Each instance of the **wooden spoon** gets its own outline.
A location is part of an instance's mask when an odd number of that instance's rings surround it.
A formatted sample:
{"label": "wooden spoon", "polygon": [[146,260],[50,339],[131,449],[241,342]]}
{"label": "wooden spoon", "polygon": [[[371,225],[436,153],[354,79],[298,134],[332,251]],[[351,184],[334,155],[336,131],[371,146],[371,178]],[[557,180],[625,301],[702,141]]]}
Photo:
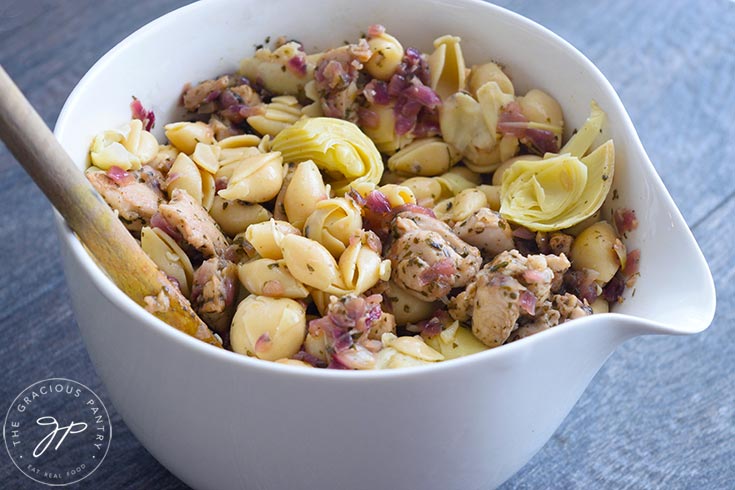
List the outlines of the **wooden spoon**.
{"label": "wooden spoon", "polygon": [[77,167],[33,108],[0,65],[0,136],[12,153],[81,240],[97,261],[123,292],[158,318],[189,335],[219,347],[221,343],[194,311],[188,301],[148,256]]}

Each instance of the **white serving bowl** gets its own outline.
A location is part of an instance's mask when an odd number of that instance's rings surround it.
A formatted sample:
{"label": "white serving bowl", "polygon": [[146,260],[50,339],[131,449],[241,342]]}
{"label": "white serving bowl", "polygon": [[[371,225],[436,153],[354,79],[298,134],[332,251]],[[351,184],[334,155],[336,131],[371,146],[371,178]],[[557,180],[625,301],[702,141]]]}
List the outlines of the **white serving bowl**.
{"label": "white serving bowl", "polygon": [[181,114],[176,105],[183,84],[235,70],[239,61],[267,36],[287,35],[300,39],[308,50],[340,45],[344,39],[354,39],[372,23],[382,23],[405,44],[429,51],[434,38],[447,33],[462,36],[465,55],[471,64],[492,59],[507,65],[519,94],[536,86],[553,94],[563,107],[568,128],[579,127],[588,114],[590,100],[595,99],[608,114],[608,134],[616,141],[617,165],[614,186],[620,196],[612,205],[636,209],[641,224],[626,243],[642,250],[641,277],[632,295],[612,313],[585,318],[494,350],[429,367],[377,372],[348,372],[306,369],[263,362],[207,346],[160,322],[125,296],[96,265],[61,219],[57,220],[65,269],[77,319],[86,346],[117,410],[143,445],[174,474],[196,489],[376,489],[460,489],[491,488],[505,481],[534,455],[554,432],[609,354],[626,338],[649,333],[686,334],[704,330],[713,318],[715,297],[710,271],[692,236],[645,153],[626,112],[609,82],[579,51],[546,29],[504,9],[472,0],[383,0],[364,2],[279,0],[269,2],[218,0],[190,5],[160,18],[131,35],[100,60],[81,81],[66,102],[56,126],[56,136],[82,169],[93,134],[122,124],[130,118],[129,104],[133,95],[154,108],[158,117],[157,137],[162,137],[161,126]]}

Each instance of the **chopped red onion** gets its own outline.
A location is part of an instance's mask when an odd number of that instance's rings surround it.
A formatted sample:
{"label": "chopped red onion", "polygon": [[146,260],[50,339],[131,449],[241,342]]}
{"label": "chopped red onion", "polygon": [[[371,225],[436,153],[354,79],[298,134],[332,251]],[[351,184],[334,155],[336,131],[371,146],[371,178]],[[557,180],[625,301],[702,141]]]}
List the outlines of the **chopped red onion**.
{"label": "chopped red onion", "polygon": [[435,316],[430,319],[424,322],[420,322],[419,325],[421,329],[420,332],[421,336],[427,338],[431,338],[441,333],[443,329],[444,322],[439,317]]}
{"label": "chopped red onion", "polygon": [[287,61],[287,66],[290,71],[298,76],[303,77],[307,75],[306,57],[304,53],[300,51],[294,56]]}
{"label": "chopped red onion", "polygon": [[426,215],[432,218],[436,218],[436,216],[432,209],[416,204],[407,203],[409,204],[404,204],[397,207],[393,210],[395,215],[397,215],[403,212],[408,212]]}
{"label": "chopped red onion", "polygon": [[416,122],[418,115],[422,108],[422,104],[415,100],[406,99],[395,105],[395,110],[397,114],[399,114],[409,120],[410,120],[412,125]]}
{"label": "chopped red onion", "polygon": [[404,75],[394,74],[389,81],[387,89],[389,95],[395,97],[399,96],[404,90],[410,86],[408,81]]}
{"label": "chopped red onion", "polygon": [[353,325],[354,327],[355,321],[365,314],[366,306],[365,299],[358,297],[349,297],[345,302],[344,300],[345,311],[348,316],[351,320],[352,327]]}
{"label": "chopped red onion", "polygon": [[578,270],[571,270],[564,274],[564,284],[568,291],[591,304],[597,299],[598,295],[597,290],[597,286],[594,280],[598,274],[592,274],[586,270],[576,271]]}
{"label": "chopped red onion", "polygon": [[618,233],[622,234],[630,232],[637,229],[639,223],[636,214],[635,210],[624,208],[614,210],[614,220]]}
{"label": "chopped red onion", "polygon": [[334,339],[333,346],[335,353],[338,353],[350,348],[353,344],[352,336],[350,335],[349,331],[346,331]]}
{"label": "chopped red onion", "polygon": [[426,215],[435,218],[435,215],[432,210],[415,204],[406,204],[392,208],[385,195],[378,191],[372,191],[367,197],[363,197],[355,192],[350,194],[354,201],[363,208],[363,228],[376,234],[378,239],[385,240],[388,236],[391,221],[398,214],[402,212],[413,212]]}
{"label": "chopped red onion", "polygon": [[555,153],[559,151],[559,142],[555,135],[552,131],[532,128],[526,128],[522,137],[524,139],[524,143],[528,144],[540,154],[549,153]]}
{"label": "chopped red onion", "polygon": [[366,329],[370,327],[372,323],[378,320],[382,315],[382,310],[381,306],[383,298],[381,294],[375,294],[366,298],[366,311],[364,315],[364,320]]}
{"label": "chopped red onion", "polygon": [[523,143],[529,146],[541,154],[548,152],[557,152],[559,149],[559,140],[553,132],[548,130],[532,128],[528,127],[529,119],[522,113],[520,105],[516,100],[505,105],[502,109],[498,120],[497,129],[501,134],[523,139]]}
{"label": "chopped red onion", "polygon": [[229,306],[233,304],[236,298],[237,288],[238,283],[235,282],[234,278],[229,276],[224,276],[222,283],[222,292],[225,299],[225,305]]}
{"label": "chopped red onion", "polygon": [[233,91],[229,90],[225,90],[219,94],[219,102],[222,108],[226,109],[232,106],[235,106],[241,103],[241,101]]}
{"label": "chopped red onion", "polygon": [[322,99],[322,107],[324,115],[328,117],[336,118],[341,119],[345,115],[338,105],[337,101],[333,99]]}
{"label": "chopped red onion", "polygon": [[535,240],[536,234],[530,230],[524,227],[520,226],[512,231],[512,235],[517,238],[524,240]]}
{"label": "chopped red onion", "polygon": [[421,272],[418,279],[421,286],[424,286],[433,282],[440,283],[450,282],[455,277],[457,270],[453,261],[449,258],[444,258],[432,264],[427,268]]}
{"label": "chopped red onion", "polygon": [[307,352],[302,349],[298,353],[293,356],[293,359],[299,360],[307,363],[315,367],[326,367],[326,363],[317,357]]}
{"label": "chopped red onion", "polygon": [[339,359],[333,356],[330,360],[330,362],[327,366],[327,369],[347,370],[351,369],[349,367],[342,363]]}
{"label": "chopped red onion", "polygon": [[507,125],[511,132],[520,126],[516,125],[519,123],[528,123],[528,118],[523,114],[519,102],[513,101],[502,107],[498,120],[498,130],[502,133]]}
{"label": "chopped red onion", "polygon": [[441,100],[434,90],[427,86],[414,84],[404,90],[403,94],[407,99],[416,101],[423,106],[428,108],[433,109],[441,105]]}
{"label": "chopped red onion", "polygon": [[429,85],[429,72],[428,65],[419,51],[414,48],[410,47],[405,50],[403,59],[397,70],[398,74],[405,76],[411,75],[416,77],[425,85]]}
{"label": "chopped red onion", "polygon": [[382,240],[387,238],[391,221],[393,216],[391,212],[391,206],[384,194],[378,191],[372,191],[365,199],[365,204],[363,207],[363,228],[371,231],[377,234]]}
{"label": "chopped red onion", "polygon": [[143,106],[139,99],[133,96],[133,100],[130,105],[133,119],[137,119],[142,121],[144,129],[149,132],[154,126],[155,124],[155,113],[151,110],[146,110]]}
{"label": "chopped red onion", "polygon": [[121,168],[117,166],[111,166],[107,172],[107,176],[112,180],[119,185],[126,185],[132,182],[134,179],[133,175],[127,172]]}
{"label": "chopped red onion", "polygon": [[367,128],[374,129],[378,127],[380,122],[380,119],[377,113],[367,108],[359,107],[358,110],[358,117],[359,125],[363,128]]}
{"label": "chopped red onion", "polygon": [[250,106],[243,104],[236,104],[228,107],[221,111],[221,115],[231,122],[237,124],[242,122],[249,117],[257,115],[261,115],[265,112],[264,107],[260,105],[254,106]]}
{"label": "chopped red onion", "polygon": [[367,83],[363,90],[363,94],[368,102],[371,104],[386,105],[390,102],[390,97],[387,84],[383,81],[374,79]]}
{"label": "chopped red onion", "polygon": [[[602,295],[604,299],[611,303],[620,302],[622,301],[622,297],[625,287],[625,280],[622,274],[618,271],[602,290]],[[591,301],[587,301],[591,304]]]}
{"label": "chopped red onion", "polygon": [[215,180],[215,189],[217,192],[221,190],[226,188],[228,185],[228,179],[225,177],[220,177]]}
{"label": "chopped red onion", "polygon": [[334,326],[329,317],[325,316],[310,321],[308,327],[309,333],[315,336],[317,336],[323,333],[331,332],[331,331]]}
{"label": "chopped red onion", "polygon": [[315,79],[317,83],[317,87],[322,91],[339,91],[345,89],[352,81],[354,77],[349,69],[344,65],[338,61],[333,59],[325,59],[320,62],[315,71]]}
{"label": "chopped red onion", "polygon": [[424,320],[412,325],[410,323],[406,328],[407,331],[419,333],[423,338],[431,338],[443,331],[446,326],[451,324],[453,321],[446,310],[437,309],[428,320]]}
{"label": "chopped red onion", "polygon": [[367,37],[370,38],[378,37],[384,33],[385,33],[385,27],[379,24],[372,24],[368,29],[367,33]]}
{"label": "chopped red onion", "polygon": [[367,201],[366,200],[362,195],[353,188],[350,188],[350,189],[347,194],[347,197],[351,198],[358,206],[363,207],[365,206]]}
{"label": "chopped red onion", "polygon": [[415,124],[415,120],[411,118],[401,115],[403,114],[398,113],[395,117],[395,131],[397,135],[401,136],[409,132],[413,128]]}
{"label": "chopped red onion", "polygon": [[421,138],[440,135],[441,133],[438,114],[435,110],[430,112],[425,110],[420,113],[412,133],[415,138]]}
{"label": "chopped red onion", "polygon": [[368,195],[366,199],[366,208],[373,212],[380,214],[388,214],[391,210],[391,206],[387,198],[384,194],[376,190],[372,190]]}
{"label": "chopped red onion", "polygon": [[311,335],[324,335],[326,339],[331,362],[338,366],[356,367],[349,360],[353,354],[349,353],[340,358],[340,354],[350,350],[360,350],[368,340],[367,333],[372,323],[379,319],[382,314],[381,304],[383,297],[379,294],[375,294],[366,298],[362,296],[348,295],[331,302],[328,308],[326,315],[321,318],[310,321],[308,329]]}
{"label": "chopped red onion", "polygon": [[[394,113],[395,117],[395,130],[397,135],[403,135],[416,130],[417,126],[421,126],[418,131],[423,137],[429,134],[438,134],[438,120],[437,109],[441,104],[441,100],[433,89],[427,86],[428,80],[428,68],[424,69],[426,64],[417,51],[409,48],[398,70],[391,78],[387,87],[387,94],[395,99]],[[426,76],[421,75],[425,72]]]}
{"label": "chopped red onion", "polygon": [[527,290],[521,292],[519,299],[519,304],[520,308],[530,315],[534,315],[537,299],[535,295]]}
{"label": "chopped red onion", "polygon": [[542,283],[546,282],[546,275],[541,271],[533,269],[526,269],[522,275],[523,279],[527,284]]}
{"label": "chopped red onion", "polygon": [[327,316],[336,327],[347,329],[354,328],[358,319],[365,313],[365,301],[363,298],[346,296],[329,305]]}
{"label": "chopped red onion", "polygon": [[160,213],[156,212],[152,217],[150,223],[151,227],[161,229],[165,233],[178,242],[182,240],[182,236],[174,226],[170,225]]}
{"label": "chopped red onion", "polygon": [[205,97],[204,102],[207,103],[211,103],[217,100],[220,96],[222,92],[220,90],[216,89],[214,90],[213,90]]}
{"label": "chopped red onion", "polygon": [[240,247],[234,244],[227,247],[223,252],[222,257],[234,263],[238,263],[240,261],[241,253]]}

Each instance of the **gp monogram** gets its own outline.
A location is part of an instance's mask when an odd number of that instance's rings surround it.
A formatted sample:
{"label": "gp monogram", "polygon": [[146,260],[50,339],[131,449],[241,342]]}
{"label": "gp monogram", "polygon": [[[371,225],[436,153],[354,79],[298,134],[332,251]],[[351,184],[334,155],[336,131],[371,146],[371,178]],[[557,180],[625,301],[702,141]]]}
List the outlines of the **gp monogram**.
{"label": "gp monogram", "polygon": [[83,384],[64,378],[51,378],[34,383],[19,394],[9,407],[3,427],[3,435],[8,454],[17,468],[32,480],[51,486],[63,486],[78,482],[93,473],[104,459],[109,448],[111,436],[111,424],[106,408],[98,396]]}

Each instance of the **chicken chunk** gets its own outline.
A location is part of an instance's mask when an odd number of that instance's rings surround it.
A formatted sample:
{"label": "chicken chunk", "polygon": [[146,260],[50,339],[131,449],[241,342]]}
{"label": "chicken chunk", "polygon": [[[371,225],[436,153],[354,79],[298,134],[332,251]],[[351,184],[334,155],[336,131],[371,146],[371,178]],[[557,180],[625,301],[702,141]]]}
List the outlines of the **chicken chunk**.
{"label": "chicken chunk", "polygon": [[170,202],[166,204],[161,204],[158,209],[163,218],[180,233],[183,239],[206,257],[210,257],[223,254],[229,245],[228,241],[213,219],[202,206],[193,199],[185,190],[175,189],[172,194]]}
{"label": "chicken chunk", "polygon": [[230,77],[225,75],[215,80],[206,80],[190,88],[186,89],[182,95],[183,104],[187,111],[192,112],[196,112],[202,104],[216,100],[220,93],[226,89],[231,85]]}
{"label": "chicken chunk", "polygon": [[481,208],[466,219],[454,225],[453,230],[465,242],[478,248],[488,255],[494,256],[504,251],[511,250],[514,248],[514,244],[511,227],[498,213],[488,208]]}
{"label": "chicken chunk", "polygon": [[397,215],[391,224],[393,236],[397,237],[389,249],[388,256],[392,263],[392,279],[413,296],[426,301],[434,301],[448,295],[452,288],[464,286],[470,282],[480,269],[482,260],[478,249],[469,245],[456,236],[447,225],[436,219],[429,216],[411,212],[404,212]]}
{"label": "chicken chunk", "polygon": [[237,296],[238,282],[238,270],[236,265],[229,261],[221,258],[209,258],[194,272],[191,300],[192,307],[207,325],[214,331],[226,338],[235,310],[235,300]]}
{"label": "chicken chunk", "polygon": [[537,307],[536,315],[527,322],[520,325],[511,335],[508,341],[512,342],[549,329],[567,321],[583,317],[592,314],[592,310],[586,302],[569,293],[564,294],[554,294],[549,301],[545,301],[541,306]]}
{"label": "chicken chunk", "polygon": [[508,340],[516,340],[550,328],[567,319],[582,315],[585,305],[574,296],[553,294],[556,288],[560,287],[563,274],[571,265],[564,255],[534,255],[524,256],[516,250],[502,252],[483,268],[474,281],[467,286],[465,290],[450,301],[449,314],[458,321],[472,324],[473,332],[482,342],[491,347],[497,346]]}
{"label": "chicken chunk", "polygon": [[89,181],[111,207],[118,212],[118,215],[128,229],[135,234],[139,233],[143,226],[148,226],[151,218],[157,211],[160,203],[165,200],[160,186],[163,178],[159,172],[145,165],[142,169],[134,172],[125,172],[121,170],[105,172],[89,172],[85,175]]}
{"label": "chicken chunk", "polygon": [[396,334],[396,322],[394,314],[383,312],[382,311],[380,317],[372,323],[368,331],[368,338],[372,340],[380,340],[384,333],[389,333]]}
{"label": "chicken chunk", "polygon": [[584,317],[592,314],[592,309],[586,301],[580,299],[574,295],[569,293],[562,294],[556,294],[552,296],[552,302],[553,306],[560,314],[560,323],[565,321]]}
{"label": "chicken chunk", "polygon": [[182,101],[186,110],[190,112],[211,113],[235,104],[244,104],[248,106],[255,106],[262,103],[258,93],[247,83],[242,79],[231,75],[225,75],[215,79],[205,80],[196,85],[185,90],[182,96]]}
{"label": "chicken chunk", "polygon": [[457,236],[447,224],[427,214],[415,211],[404,211],[397,214],[393,221],[391,226],[394,237],[401,232],[401,228],[406,229],[412,226],[409,221],[422,230],[432,231],[437,233],[442,236],[449,246],[453,248],[460,256],[470,259],[470,264],[476,259],[481,260],[480,251],[475,247],[470,245]]}
{"label": "chicken chunk", "polygon": [[536,307],[536,316],[526,318],[510,336],[507,342],[512,342],[549,329],[559,324],[560,320],[560,313],[553,306],[551,301],[546,301]]}
{"label": "chicken chunk", "polygon": [[501,252],[485,267],[489,269],[515,278],[527,287],[529,291],[535,295],[538,305],[549,299],[551,293],[561,287],[564,272],[569,268],[570,264],[566,256],[546,255],[542,254],[523,256],[516,250]]}
{"label": "chicken chunk", "polygon": [[547,265],[553,271],[553,276],[550,289],[552,293],[557,293],[562,287],[564,279],[564,274],[570,268],[571,264],[567,257],[563,253],[559,255],[550,254],[545,256]]}
{"label": "chicken chunk", "polygon": [[512,277],[496,272],[485,270],[479,274],[476,280],[450,302],[449,313],[455,320],[466,322],[471,319],[472,332],[479,340],[489,347],[496,347],[503,344],[508,338],[515,327],[521,313],[521,299],[526,291],[525,287]]}
{"label": "chicken chunk", "polygon": [[360,92],[357,86],[358,75],[363,63],[368,61],[372,53],[366,41],[362,40],[356,45],[350,44],[326,51],[320,58],[315,71],[315,86],[319,94],[319,101],[324,115],[357,122],[357,113],[355,101],[357,96]]}

